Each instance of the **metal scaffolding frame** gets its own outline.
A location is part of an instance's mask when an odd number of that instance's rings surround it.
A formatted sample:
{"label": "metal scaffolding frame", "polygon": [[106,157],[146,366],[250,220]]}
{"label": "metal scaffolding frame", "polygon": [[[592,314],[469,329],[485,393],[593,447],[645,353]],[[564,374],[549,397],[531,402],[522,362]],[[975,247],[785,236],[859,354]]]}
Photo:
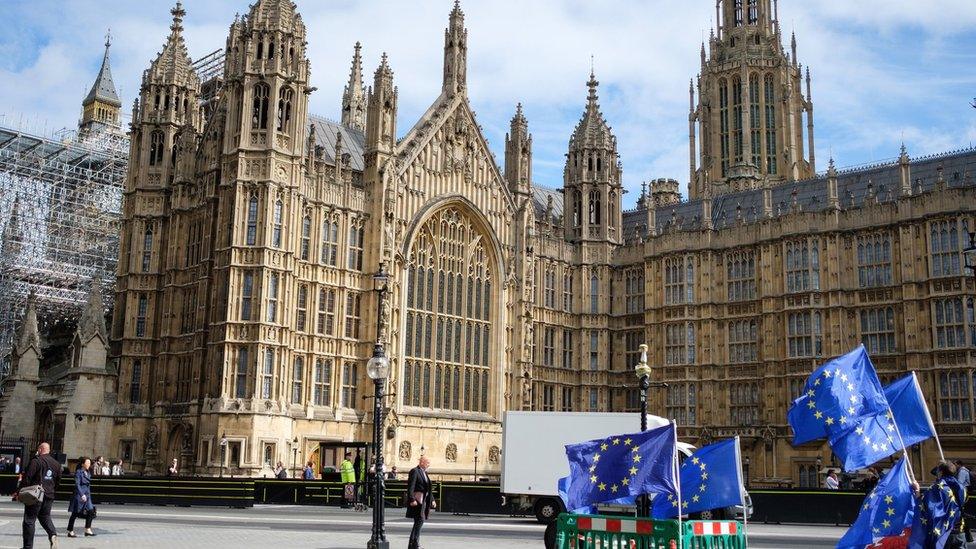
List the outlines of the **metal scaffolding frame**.
{"label": "metal scaffolding frame", "polygon": [[101,125],[74,137],[73,132],[62,132],[53,137],[45,137],[0,125],[0,294],[0,380],[8,373],[10,349],[30,292],[37,296],[38,317],[42,327],[76,319],[94,280],[100,282],[104,296],[112,296],[118,252],[123,185],[127,167],[129,139],[118,126]]}

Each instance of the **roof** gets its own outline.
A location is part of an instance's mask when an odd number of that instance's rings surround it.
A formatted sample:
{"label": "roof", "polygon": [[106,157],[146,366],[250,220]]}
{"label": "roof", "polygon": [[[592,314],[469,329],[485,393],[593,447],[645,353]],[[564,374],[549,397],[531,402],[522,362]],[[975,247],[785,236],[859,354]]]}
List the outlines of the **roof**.
{"label": "roof", "polygon": [[[900,166],[897,160],[838,171],[838,202],[841,210],[857,209],[872,200],[881,203],[897,200],[900,193]],[[938,186],[940,167],[946,188],[976,186],[976,147],[917,158],[910,162],[913,195],[932,191]],[[818,212],[828,209],[828,187],[826,174],[811,179],[779,185],[771,189],[772,217],[790,214],[795,209],[800,212]],[[741,218],[742,223],[754,223],[763,219],[763,189],[746,191],[718,196],[713,199],[711,216],[713,227],[720,229],[735,223]],[[674,224],[677,230],[698,230],[702,228],[703,200],[695,200],[655,208],[656,231],[662,232]],[[624,233],[626,238],[632,238],[647,210],[640,207],[624,213]]]}
{"label": "roof", "polygon": [[109,53],[110,45],[110,41],[107,40],[105,44],[105,51],[101,67],[98,75],[90,91],[82,103],[86,106],[97,101],[118,107],[122,106],[121,100],[117,94],[110,68]]}
{"label": "roof", "polygon": [[549,198],[552,197],[553,209],[553,216],[558,217],[562,217],[564,208],[563,194],[561,189],[555,189],[532,185],[532,196],[535,209],[536,218],[543,219],[546,211]]}
{"label": "roof", "polygon": [[340,123],[315,115],[309,115],[309,122],[312,128],[316,145],[323,147],[323,156],[328,163],[336,164],[335,154],[337,135],[341,135],[342,147],[342,153],[350,154],[350,166],[353,171],[364,171],[364,152],[365,134],[357,129],[344,126]]}

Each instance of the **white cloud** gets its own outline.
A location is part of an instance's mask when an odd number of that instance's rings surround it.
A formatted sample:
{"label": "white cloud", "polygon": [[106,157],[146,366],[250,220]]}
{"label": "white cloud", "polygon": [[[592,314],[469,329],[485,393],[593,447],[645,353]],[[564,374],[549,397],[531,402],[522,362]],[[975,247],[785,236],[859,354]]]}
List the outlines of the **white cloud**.
{"label": "white cloud", "polygon": [[[715,13],[709,3],[674,0],[464,0],[469,32],[469,88],[472,102],[500,163],[504,137],[516,102],[523,101],[535,144],[535,170],[539,184],[560,186],[565,145],[584,107],[590,56],[594,56],[603,110],[618,138],[631,204],[642,180],[670,176],[686,183],[688,176],[687,114],[689,81],[698,71],[700,43]],[[780,1],[780,17],[785,33],[796,28],[800,61],[813,67],[818,157],[822,168],[831,150],[841,166],[895,155],[903,132],[913,154],[966,145],[974,136],[973,113],[966,102],[976,91],[972,70],[976,3],[966,0],[887,0],[792,2]],[[0,66],[0,114],[28,113],[47,120],[50,127],[72,126],[78,118],[79,105],[99,66],[104,28],[113,27],[113,71],[127,110],[138,89],[141,75],[165,40],[170,20],[167,3],[114,0],[44,0],[0,8],[23,25],[0,31],[0,53],[16,58]],[[404,133],[440,91],[442,38],[452,0],[398,0],[340,1],[299,0],[299,8],[307,25],[313,84],[320,89],[311,98],[311,111],[336,118],[354,42],[363,41],[367,86],[382,51],[388,51],[400,94],[399,128]],[[194,58],[222,47],[235,12],[247,13],[247,0],[187,0],[186,37]]]}

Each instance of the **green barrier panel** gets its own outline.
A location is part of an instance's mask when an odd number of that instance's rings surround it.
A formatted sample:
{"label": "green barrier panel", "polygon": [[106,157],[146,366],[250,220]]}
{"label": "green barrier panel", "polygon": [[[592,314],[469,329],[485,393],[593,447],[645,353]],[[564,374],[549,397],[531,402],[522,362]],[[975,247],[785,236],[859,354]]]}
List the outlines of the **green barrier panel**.
{"label": "green barrier panel", "polygon": [[[653,520],[648,518],[616,517],[593,515],[580,515],[564,513],[557,518],[556,549],[678,549],[679,525],[678,520]],[[687,521],[682,523],[680,537],[684,549],[747,549],[746,540],[741,523],[734,521]]]}

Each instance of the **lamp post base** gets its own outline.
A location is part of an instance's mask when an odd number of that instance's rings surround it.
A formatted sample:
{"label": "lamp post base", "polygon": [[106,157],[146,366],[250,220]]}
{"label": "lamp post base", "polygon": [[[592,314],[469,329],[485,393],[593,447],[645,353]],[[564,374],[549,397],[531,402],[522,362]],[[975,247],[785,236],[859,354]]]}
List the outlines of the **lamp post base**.
{"label": "lamp post base", "polygon": [[378,541],[370,540],[367,544],[367,549],[389,549],[390,545],[388,541],[384,540]]}

